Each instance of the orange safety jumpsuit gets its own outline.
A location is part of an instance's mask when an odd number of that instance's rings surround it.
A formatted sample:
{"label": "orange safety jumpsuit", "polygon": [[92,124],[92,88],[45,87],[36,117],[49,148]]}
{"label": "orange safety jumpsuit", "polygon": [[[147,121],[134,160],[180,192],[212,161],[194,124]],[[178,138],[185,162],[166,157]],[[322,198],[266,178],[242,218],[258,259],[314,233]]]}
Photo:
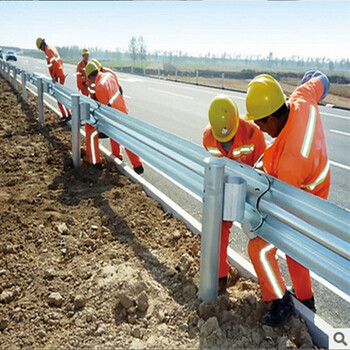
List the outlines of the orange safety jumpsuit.
{"label": "orange safety jumpsuit", "polygon": [[84,61],[85,60],[81,60],[77,66],[76,71],[77,86],[83,95],[88,96],[90,95],[89,92],[87,84],[87,80],[85,72],[85,67],[86,65]]}
{"label": "orange safety jumpsuit", "polygon": [[[326,142],[318,107],[318,103],[325,90],[320,79],[313,78],[296,89],[290,97],[290,110],[287,122],[273,144],[264,151],[263,164],[265,172],[291,185],[327,200],[330,186],[330,172],[326,146]],[[279,267],[275,247],[261,238],[257,237],[249,241],[248,251],[258,277],[264,301],[269,301],[282,298],[286,291],[286,286]],[[287,263],[296,296],[301,301],[310,299],[313,295],[309,270],[291,258],[287,256]]]}
{"label": "orange safety jumpsuit", "polygon": [[[210,124],[207,125],[203,135],[203,146],[209,151],[211,155],[218,157],[226,157],[248,165],[252,167],[263,153],[266,146],[263,134],[253,123],[240,119],[238,128],[229,151],[230,152],[226,152],[221,143],[215,139],[212,133]],[[227,260],[227,249],[229,241],[229,237],[230,229],[233,223],[230,221],[222,221],[220,250],[219,273],[219,279],[228,275],[229,267]]]}
{"label": "orange safety jumpsuit", "polygon": [[[54,80],[54,81],[64,85],[65,80],[65,76],[64,71],[63,62],[58,53],[55,47],[51,47],[47,44],[45,47],[45,52],[50,75]],[[69,109],[64,106],[59,102],[58,101],[58,106],[61,112],[62,116],[62,118],[67,118],[71,113]]]}
{"label": "orange safety jumpsuit", "polygon": [[[110,73],[99,72],[97,76],[94,84],[95,94],[94,94],[97,101],[116,109],[126,114],[128,113],[125,101],[119,90],[119,85],[114,75]],[[98,145],[98,133],[93,126],[88,123],[85,123],[87,156],[89,156],[89,161],[93,164],[100,163],[100,153]],[[128,156],[134,168],[136,168],[142,165],[139,157],[127,149],[125,149]],[[110,139],[112,154],[116,156],[117,158],[122,159],[120,152],[120,145],[114,140]]]}

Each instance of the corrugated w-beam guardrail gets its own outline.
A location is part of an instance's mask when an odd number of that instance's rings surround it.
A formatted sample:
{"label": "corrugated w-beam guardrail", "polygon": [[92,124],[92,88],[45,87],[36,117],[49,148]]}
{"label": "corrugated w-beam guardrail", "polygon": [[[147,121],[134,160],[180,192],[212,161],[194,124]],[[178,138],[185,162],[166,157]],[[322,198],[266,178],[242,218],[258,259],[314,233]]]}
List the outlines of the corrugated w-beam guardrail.
{"label": "corrugated w-beam guardrail", "polygon": [[[245,165],[226,158],[218,158],[208,157],[208,153],[200,146],[160,129],[78,94],[72,94],[71,90],[50,80],[17,70],[17,74],[21,73],[24,85],[26,79],[38,87],[38,102],[42,103],[41,89],[72,110],[73,152],[73,164],[80,166],[80,142],[73,139],[79,135],[80,119],[86,120],[97,129],[138,155],[149,164],[160,171],[199,201],[203,201],[200,278],[199,295],[204,300],[217,300],[218,265],[221,223],[225,212],[225,220],[236,220],[238,216],[244,231],[251,237],[258,235],[347,294],[350,295],[350,212],[322,199],[300,190]],[[242,197],[232,195],[239,193],[233,188],[238,183],[245,188]],[[12,68],[1,63],[1,71],[3,75]],[[237,213],[238,207],[243,208],[243,215]],[[43,116],[39,116],[43,123]]]}

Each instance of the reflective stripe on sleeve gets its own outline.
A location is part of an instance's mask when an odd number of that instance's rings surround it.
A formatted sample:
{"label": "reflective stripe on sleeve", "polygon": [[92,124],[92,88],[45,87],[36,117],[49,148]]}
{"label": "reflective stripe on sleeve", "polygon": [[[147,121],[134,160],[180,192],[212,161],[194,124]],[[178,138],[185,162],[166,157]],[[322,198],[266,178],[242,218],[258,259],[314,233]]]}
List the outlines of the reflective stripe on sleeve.
{"label": "reflective stripe on sleeve", "polygon": [[120,93],[119,89],[111,98],[109,101],[109,105],[112,105],[115,100],[117,99],[120,94]]}
{"label": "reflective stripe on sleeve", "polygon": [[104,85],[107,80],[109,76],[107,74],[106,77],[105,75],[101,81],[101,85]]}
{"label": "reflective stripe on sleeve", "polygon": [[271,250],[275,248],[273,245],[269,244],[264,248],[260,251],[259,257],[265,272],[270,283],[275,293],[276,297],[280,299],[283,298],[283,293],[281,289],[274,273],[266,257],[267,253]]}
{"label": "reflective stripe on sleeve", "polygon": [[308,122],[304,138],[303,144],[301,150],[301,154],[304,158],[308,158],[311,147],[313,140],[315,130],[316,122],[317,111],[315,107],[312,105],[310,105],[310,110]]}
{"label": "reflective stripe on sleeve", "polygon": [[48,68],[49,68],[53,65],[52,64],[53,63],[48,64]]}
{"label": "reflective stripe on sleeve", "polygon": [[322,183],[326,178],[330,167],[330,166],[328,159],[325,167],[317,178],[312,184],[306,185],[302,185],[301,187],[306,189],[313,190],[315,189],[315,187]]}

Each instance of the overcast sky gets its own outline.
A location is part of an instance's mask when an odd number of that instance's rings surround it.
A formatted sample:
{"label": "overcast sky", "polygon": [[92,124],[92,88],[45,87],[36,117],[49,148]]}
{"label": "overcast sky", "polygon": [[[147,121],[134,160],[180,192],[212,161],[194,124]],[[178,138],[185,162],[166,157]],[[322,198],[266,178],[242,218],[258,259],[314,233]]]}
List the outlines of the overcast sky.
{"label": "overcast sky", "polygon": [[267,1],[233,0],[229,1],[79,1],[29,1],[25,2],[7,1],[0,1],[0,46],[16,46],[24,48],[35,48],[36,37],[44,37],[48,43],[57,46],[99,47],[103,49],[118,49],[126,50],[132,36],[143,36],[148,50],[181,50],[194,55],[210,53],[219,54],[223,53],[249,55],[266,55],[270,52],[279,57],[287,57],[292,55],[308,57],[350,58],[350,1],[345,0],[337,1],[331,0]]}

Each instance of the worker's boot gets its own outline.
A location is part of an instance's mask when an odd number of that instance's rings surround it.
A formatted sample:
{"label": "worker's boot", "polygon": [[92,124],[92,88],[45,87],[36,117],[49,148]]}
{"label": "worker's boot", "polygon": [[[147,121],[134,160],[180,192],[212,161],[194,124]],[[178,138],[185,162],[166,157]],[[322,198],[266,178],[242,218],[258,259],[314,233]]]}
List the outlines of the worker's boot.
{"label": "worker's boot", "polygon": [[271,327],[277,327],[281,326],[291,318],[295,311],[294,303],[290,294],[287,290],[282,299],[277,299],[273,301],[268,312],[263,316],[261,321],[263,325],[267,325]]}
{"label": "worker's boot", "polygon": [[298,300],[313,312],[316,313],[316,310],[314,297],[313,295],[310,299],[304,300]]}
{"label": "worker's boot", "polygon": [[225,276],[220,278],[219,279],[219,283],[218,294],[221,295],[225,293],[226,292],[229,281],[230,276]]}
{"label": "worker's boot", "polygon": [[141,174],[144,172],[144,169],[142,165],[139,166],[135,168],[134,169],[135,172],[140,175]]}
{"label": "worker's boot", "polygon": [[309,299],[304,300],[300,300],[296,297],[294,289],[294,287],[291,292],[294,297],[296,298],[303,304],[313,312],[316,313],[316,311],[314,295]]}

